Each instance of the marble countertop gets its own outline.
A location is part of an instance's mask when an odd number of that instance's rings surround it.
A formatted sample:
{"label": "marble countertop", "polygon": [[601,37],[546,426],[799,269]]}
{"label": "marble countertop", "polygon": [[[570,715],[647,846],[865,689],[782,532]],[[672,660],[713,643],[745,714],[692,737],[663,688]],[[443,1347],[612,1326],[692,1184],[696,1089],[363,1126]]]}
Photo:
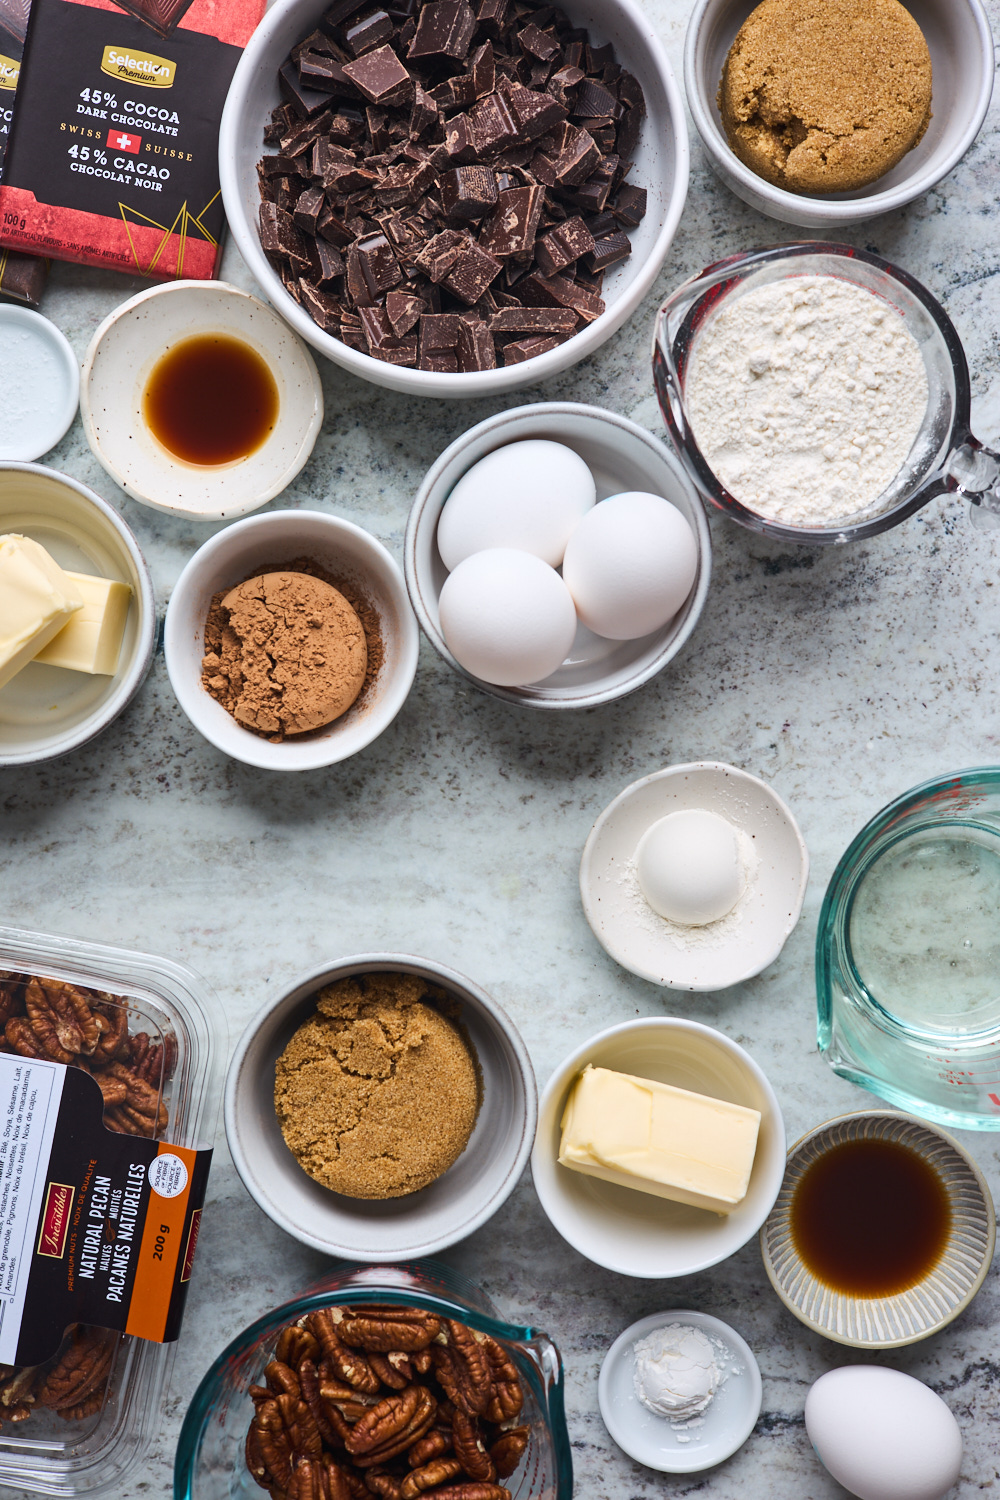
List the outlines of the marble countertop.
{"label": "marble countertop", "polygon": [[[751,1051],[778,1090],[790,1140],[827,1116],[868,1105],[871,1096],[836,1077],[816,1051],[812,950],[821,895],[843,848],[872,813],[921,779],[1000,759],[1000,533],[973,530],[961,504],[943,497],[891,532],[846,549],[786,549],[713,517],[714,574],[705,614],[681,658],[630,699],[570,715],[522,711],[475,691],[423,644],[415,688],[395,724],[360,755],[332,769],[282,778],[231,762],[202,739],[176,706],[160,653],[133,706],[99,739],[74,755],[0,779],[0,878],[5,922],[171,954],[196,967],[219,992],[234,1041],[250,1015],[304,969],[351,952],[382,949],[429,955],[473,976],[508,1009],[526,1038],[541,1087],[562,1056],[601,1027],[640,1015],[681,1014],[721,1028]],[[705,1493],[718,1500],[768,1493],[775,1500],[832,1500],[843,1493],[814,1457],[803,1426],[804,1395],[818,1375],[857,1356],[806,1331],[771,1294],[755,1240],[726,1263],[681,1281],[638,1282],[598,1269],[567,1246],[547,1224],[527,1174],[498,1218],[444,1256],[486,1289],[505,1313],[547,1329],[564,1356],[577,1494],[585,1500]],[[795,811],[813,858],[804,914],[778,961],[756,980],[717,994],[663,991],[619,969],[593,939],[580,907],[576,868],[594,817],[629,782],[663,765],[701,758],[728,760],[769,781]],[[683,278],[723,255],[795,235],[744,206],[714,179],[695,137],[688,204],[657,285],[635,316],[593,359],[525,393],[462,405],[410,400],[362,383],[320,359],[328,416],[310,463],[274,505],[328,510],[370,528],[400,559],[407,511],[424,471],[453,437],[492,412],[528,401],[570,399],[611,407],[663,435],[648,368],[649,325],[658,300]],[[763,1371],[764,1411],[746,1447],[713,1472],[673,1478],[640,1468],[613,1445],[597,1412],[597,1374],[604,1352],[625,1325],[650,1312],[685,1305],[718,1315],[747,1338]],[[1000,266],[997,259],[999,98],[974,146],[950,177],[911,207],[842,236],[904,266],[940,298],[964,340],[973,376],[973,429],[985,443],[1000,443]],[[167,1497],[178,1426],[200,1375],[237,1330],[317,1277],[326,1263],[265,1220],[232,1169],[221,1127],[184,1330],[157,1441],[122,1495]],[[938,1336],[884,1358],[940,1391],[965,1433],[965,1457],[956,1500],[1000,1490],[1000,1292],[993,1272],[970,1309]],[[127,499],[90,455],[79,420],[45,461],[83,481],[122,510],[149,559],[161,609],[187,557],[216,528],[169,519]],[[145,282],[56,264],[43,307],[81,356],[98,321]],[[649,0],[648,9],[679,75],[689,0]],[[963,1137],[997,1191],[1000,1186],[1000,1136]],[[224,279],[253,286],[232,245],[223,262]],[[985,0],[995,32],[1000,31],[1000,0]]]}

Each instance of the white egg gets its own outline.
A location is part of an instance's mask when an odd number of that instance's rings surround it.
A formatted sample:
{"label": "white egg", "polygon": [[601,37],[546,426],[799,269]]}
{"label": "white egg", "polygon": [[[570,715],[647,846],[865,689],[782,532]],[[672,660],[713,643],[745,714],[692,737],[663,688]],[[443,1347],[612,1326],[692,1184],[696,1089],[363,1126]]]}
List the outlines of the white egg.
{"label": "white egg", "polygon": [[814,1383],[805,1402],[805,1426],[816,1453],[836,1481],[861,1500],[939,1500],[958,1482],[962,1456],[962,1434],[950,1409],[940,1397],[921,1382],[903,1372],[880,1366],[854,1365],[831,1370]]}
{"label": "white egg", "polygon": [[562,573],[583,623],[599,635],[616,640],[635,639],[659,629],[677,613],[691,590],[698,568],[698,548],[692,529],[679,510],[664,498],[641,492],[628,492],[607,499],[594,506],[580,521],[566,545]]}
{"label": "white egg", "polygon": [[659,915],[687,926],[704,926],[725,916],[739,900],[745,881],[736,829],[725,819],[707,810],[692,809],[675,812],[652,824],[638,844],[635,857],[638,880],[644,898]]}
{"label": "white egg", "polygon": [[490,453],[468,470],[454,487],[442,511],[437,532],[438,551],[449,571],[478,551],[507,547],[533,553],[554,568],[562,563],[565,546],[575,526],[596,501],[596,484],[586,463],[574,450],[553,441],[532,439],[511,443]]}
{"label": "white egg", "polygon": [[503,686],[517,686],[536,682],[552,674],[568,655],[578,626],[572,600],[556,570],[532,554],[510,548],[496,548],[479,552],[459,563],[444,582],[439,601],[439,616],[443,638],[456,659],[467,671],[487,682]]}

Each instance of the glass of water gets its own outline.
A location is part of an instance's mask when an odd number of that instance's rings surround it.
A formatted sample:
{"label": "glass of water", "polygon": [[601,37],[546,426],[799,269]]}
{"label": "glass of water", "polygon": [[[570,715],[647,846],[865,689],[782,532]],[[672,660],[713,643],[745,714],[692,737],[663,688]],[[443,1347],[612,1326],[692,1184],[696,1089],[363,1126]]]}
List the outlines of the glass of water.
{"label": "glass of water", "polygon": [[883,809],[856,837],[838,864],[826,893],[820,917],[816,956],[819,1046],[836,1072],[903,1108],[940,1123],[966,1129],[1000,1130],[1000,767],[968,770],[921,784]]}

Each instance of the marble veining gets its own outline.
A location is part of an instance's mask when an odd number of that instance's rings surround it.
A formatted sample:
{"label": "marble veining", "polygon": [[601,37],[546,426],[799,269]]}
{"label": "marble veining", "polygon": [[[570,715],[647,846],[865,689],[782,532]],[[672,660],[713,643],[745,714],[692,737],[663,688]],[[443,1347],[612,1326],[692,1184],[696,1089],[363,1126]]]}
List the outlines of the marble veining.
{"label": "marble veining", "polygon": [[[430,955],[469,973],[511,1011],[528,1045],[541,1085],[567,1051],[603,1026],[641,1014],[681,1014],[721,1027],[757,1057],[778,1091],[791,1141],[832,1114],[867,1105],[870,1096],[834,1076],[816,1053],[812,948],[821,896],[840,853],[869,816],[917,781],[962,767],[1000,762],[1000,532],[974,531],[961,505],[945,497],[889,533],[840,551],[786,548],[713,518],[714,576],[705,613],[686,651],[652,683],[621,703],[568,715],[523,711],[475,691],[423,645],[414,693],[389,731],[357,757],[332,769],[283,778],[231,762],[201,739],[176,706],[160,654],[135,703],[103,737],[63,761],[4,773],[0,782],[0,887],[5,921],[181,956],[216,986],[234,1038],[267,997],[322,960],[377,947]],[[832,1500],[843,1493],[813,1456],[801,1418],[808,1385],[827,1369],[860,1357],[803,1329],[770,1292],[755,1241],[723,1265],[679,1282],[636,1282],[593,1267],[550,1230],[527,1176],[498,1218],[446,1255],[512,1315],[548,1330],[566,1360],[569,1420],[580,1500],[639,1500],[704,1493],[714,1500]],[[755,980],[724,992],[690,996],[659,989],[618,969],[594,940],[580,910],[576,868],[594,817],[628,782],[666,764],[702,757],[726,759],[765,779],[792,805],[812,854],[804,916],[778,961]],[[596,356],[542,385],[504,398],[443,405],[381,391],[320,360],[328,415],[313,458],[275,507],[317,507],[361,523],[400,557],[407,510],[424,471],[457,433],[489,414],[524,402],[569,399],[609,406],[663,435],[647,362],[656,303],[680,280],[725,254],[797,236],[744,206],[715,180],[695,139],[689,201],[663,271],[641,309]],[[609,1439],[597,1410],[596,1378],[603,1354],[624,1326],[650,1312],[684,1305],[718,1315],[746,1337],[762,1368],[765,1407],[753,1436],[733,1459],[705,1475],[662,1477],[629,1461]],[[921,201],[836,238],[867,246],[911,271],[941,299],[964,340],[973,376],[973,430],[985,443],[1000,444],[1000,274],[996,257],[999,100],[962,164]],[[238,1329],[321,1274],[325,1262],[274,1228],[247,1196],[230,1164],[221,1128],[188,1310],[159,1437],[122,1494],[166,1498],[179,1422],[202,1372]],[[929,1382],[956,1412],[966,1443],[958,1500],[1000,1490],[1000,1298],[993,1272],[969,1310],[936,1337],[883,1359]],[[170,519],[126,499],[89,453],[78,420],[45,461],[89,484],[127,516],[150,562],[161,609],[187,557],[216,527]],[[55,265],[44,306],[80,355],[103,316],[146,283],[111,273]],[[647,8],[679,74],[689,0],[649,0]],[[963,1136],[996,1191],[1000,1183],[1000,1138]],[[251,279],[230,245],[222,275],[249,289]],[[985,0],[996,32],[1000,0]]]}

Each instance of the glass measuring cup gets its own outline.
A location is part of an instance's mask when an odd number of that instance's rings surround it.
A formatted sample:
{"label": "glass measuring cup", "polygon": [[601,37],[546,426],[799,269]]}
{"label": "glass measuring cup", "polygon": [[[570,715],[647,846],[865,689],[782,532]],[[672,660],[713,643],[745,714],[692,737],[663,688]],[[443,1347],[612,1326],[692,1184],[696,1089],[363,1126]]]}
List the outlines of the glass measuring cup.
{"label": "glass measuring cup", "polygon": [[[975,523],[987,527],[1000,526],[1000,455],[982,446],[970,430],[970,386],[968,366],[957,331],[938,301],[907,272],[871,253],[838,243],[812,241],[791,243],[735,255],[709,267],[677,288],[661,307],[653,329],[653,380],[665,423],[683,464],[702,497],[745,527],[786,541],[813,544],[840,544],[872,536],[898,524],[939,494],[956,491],[970,500]],[[858,516],[833,526],[812,528],[786,525],[754,513],[728,492],[706,462],[693,435],[684,402],[684,386],[690,353],[707,318],[718,310],[723,300],[751,289],[806,275],[834,276],[872,292],[893,306],[905,321],[923,356],[929,387],[928,407],[906,463],[877,501]]]}
{"label": "glass measuring cup", "polygon": [[972,769],[921,784],[884,808],[856,837],[839,862],[823,899],[816,944],[819,1047],[836,1073],[907,1110],[951,1127],[1000,1131],[1000,768]]}
{"label": "glass measuring cup", "polygon": [[174,1500],[254,1500],[262,1494],[245,1463],[244,1442],[254,1407],[248,1394],[250,1385],[261,1383],[281,1329],[316,1309],[332,1305],[386,1303],[423,1308],[482,1331],[501,1342],[518,1368],[525,1400],[517,1422],[530,1428],[528,1447],[516,1472],[503,1482],[515,1500],[570,1500],[573,1487],[571,1455],[564,1414],[562,1361],[557,1348],[543,1332],[502,1322],[493,1304],[479,1288],[445,1264],[429,1259],[397,1265],[366,1266],[343,1263],[299,1296],[270,1312],[245,1329],[216,1359],[193,1396],[180,1434],[174,1469]]}

